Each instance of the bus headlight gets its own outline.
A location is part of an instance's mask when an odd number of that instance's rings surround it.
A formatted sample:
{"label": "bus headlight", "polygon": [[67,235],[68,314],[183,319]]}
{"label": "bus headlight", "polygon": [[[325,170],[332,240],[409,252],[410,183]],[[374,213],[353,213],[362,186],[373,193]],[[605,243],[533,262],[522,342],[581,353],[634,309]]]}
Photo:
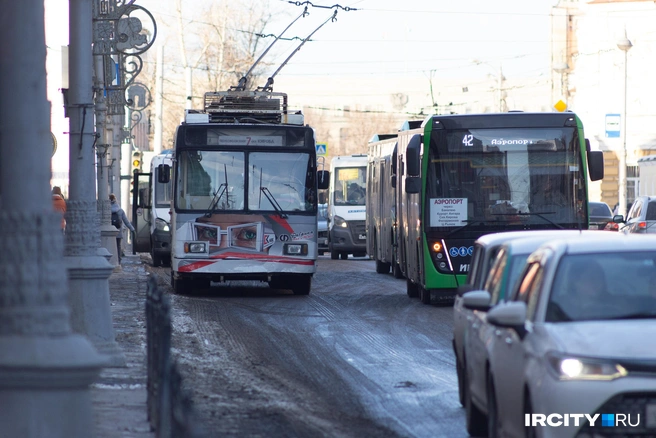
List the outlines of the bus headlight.
{"label": "bus headlight", "polygon": [[184,245],[184,252],[187,253],[206,253],[207,251],[207,247],[206,242],[186,242]]}
{"label": "bus headlight", "polygon": [[283,254],[288,255],[307,255],[308,253],[308,245],[304,243],[300,244],[285,244],[283,248]]}
{"label": "bus headlight", "polygon": [[161,219],[157,218],[159,219],[156,219],[155,226],[157,230],[167,232],[169,231],[169,224],[165,221]]}

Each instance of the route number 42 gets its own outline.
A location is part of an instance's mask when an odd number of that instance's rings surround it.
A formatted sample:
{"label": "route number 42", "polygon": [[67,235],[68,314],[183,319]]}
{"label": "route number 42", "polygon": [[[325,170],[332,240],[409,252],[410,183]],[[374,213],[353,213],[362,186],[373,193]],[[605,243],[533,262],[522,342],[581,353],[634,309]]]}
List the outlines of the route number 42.
{"label": "route number 42", "polygon": [[464,146],[473,147],[473,135],[469,134],[468,135],[464,135],[463,138],[462,142]]}

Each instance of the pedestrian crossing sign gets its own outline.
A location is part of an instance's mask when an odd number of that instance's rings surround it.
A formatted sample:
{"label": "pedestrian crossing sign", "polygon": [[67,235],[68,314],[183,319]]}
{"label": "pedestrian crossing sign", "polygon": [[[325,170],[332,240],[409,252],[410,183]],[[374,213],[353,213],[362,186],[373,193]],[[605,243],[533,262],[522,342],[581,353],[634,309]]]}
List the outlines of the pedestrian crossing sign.
{"label": "pedestrian crossing sign", "polygon": [[327,155],[327,144],[325,143],[316,143],[316,154],[319,156],[323,156]]}

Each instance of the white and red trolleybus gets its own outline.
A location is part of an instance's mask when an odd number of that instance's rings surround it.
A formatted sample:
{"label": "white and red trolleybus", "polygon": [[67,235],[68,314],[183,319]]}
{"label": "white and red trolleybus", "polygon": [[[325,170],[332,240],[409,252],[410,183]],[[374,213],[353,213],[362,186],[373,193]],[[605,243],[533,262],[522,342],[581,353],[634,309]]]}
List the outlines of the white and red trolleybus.
{"label": "white and red trolleybus", "polygon": [[268,91],[226,91],[205,93],[203,110],[188,110],[175,135],[172,172],[159,172],[162,183],[169,177],[173,180],[173,196],[171,214],[171,280],[176,293],[186,293],[190,290],[209,287],[211,281],[252,280],[267,281],[271,288],[292,290],[297,295],[309,294],[317,260],[317,190],[328,188],[328,171],[317,171],[314,129],[306,125],[300,112],[287,112],[287,94]]}

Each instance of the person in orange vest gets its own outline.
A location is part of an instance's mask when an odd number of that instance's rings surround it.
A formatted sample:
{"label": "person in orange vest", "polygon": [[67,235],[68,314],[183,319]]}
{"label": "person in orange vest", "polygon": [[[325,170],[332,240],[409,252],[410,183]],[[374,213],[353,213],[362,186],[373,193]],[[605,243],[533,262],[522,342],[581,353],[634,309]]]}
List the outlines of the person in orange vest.
{"label": "person in orange vest", "polygon": [[59,212],[62,214],[61,223],[61,229],[64,233],[66,225],[66,221],[64,217],[67,209],[65,200],[61,191],[61,187],[55,186],[52,190],[52,198],[54,210]]}

